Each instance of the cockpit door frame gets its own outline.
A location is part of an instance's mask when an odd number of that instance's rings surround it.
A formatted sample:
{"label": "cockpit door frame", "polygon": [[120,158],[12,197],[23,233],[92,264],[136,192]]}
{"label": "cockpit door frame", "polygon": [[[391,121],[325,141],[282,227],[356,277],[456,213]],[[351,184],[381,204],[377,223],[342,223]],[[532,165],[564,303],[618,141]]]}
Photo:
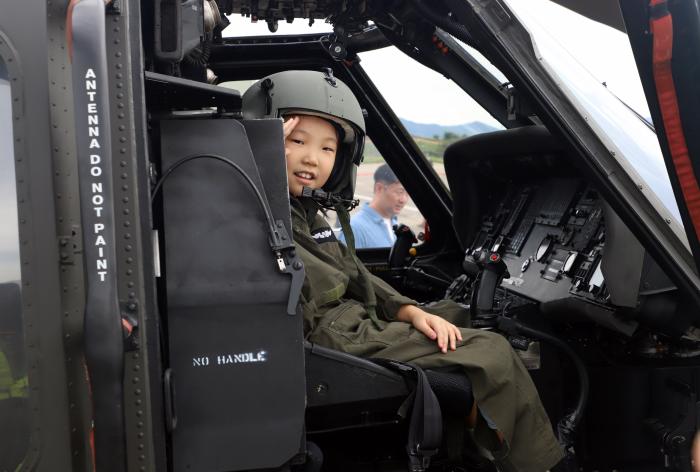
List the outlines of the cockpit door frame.
{"label": "cockpit door frame", "polygon": [[700,178],[700,139],[697,134],[700,123],[700,99],[697,92],[697,84],[700,80],[699,55],[695,46],[700,40],[700,3],[696,0],[680,2],[668,2],[664,0],[621,0],[620,4],[642,83],[688,240],[694,257],[696,273],[700,267]]}

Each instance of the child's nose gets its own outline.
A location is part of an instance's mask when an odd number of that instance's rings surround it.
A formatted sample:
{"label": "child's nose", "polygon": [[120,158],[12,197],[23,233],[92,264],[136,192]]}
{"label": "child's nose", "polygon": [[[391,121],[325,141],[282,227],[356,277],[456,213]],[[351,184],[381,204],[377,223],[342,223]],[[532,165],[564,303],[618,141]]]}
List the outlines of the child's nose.
{"label": "child's nose", "polygon": [[317,165],[319,160],[317,153],[311,150],[307,150],[309,151],[305,152],[303,162],[310,165]]}

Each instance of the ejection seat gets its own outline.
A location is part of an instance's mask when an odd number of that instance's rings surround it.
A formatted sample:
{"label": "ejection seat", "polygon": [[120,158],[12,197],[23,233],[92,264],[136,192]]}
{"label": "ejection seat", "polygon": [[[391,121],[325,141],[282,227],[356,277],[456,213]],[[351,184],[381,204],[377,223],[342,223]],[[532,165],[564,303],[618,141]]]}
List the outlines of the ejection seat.
{"label": "ejection seat", "polygon": [[[396,372],[369,361],[305,342],[297,303],[303,279],[303,266],[293,250],[282,128],[278,120],[174,119],[170,118],[157,125],[161,160],[162,190],[155,196],[162,208],[163,271],[161,285],[165,293],[164,319],[167,331],[169,366],[166,372],[166,419],[172,443],[172,470],[250,470],[278,468],[306,451],[306,434],[377,424],[389,418],[395,422],[397,410],[411,392],[404,378]],[[463,417],[471,408],[471,391],[466,377],[456,383],[450,375],[429,374],[445,409],[458,409]],[[230,100],[235,103],[235,93],[218,90]]]}

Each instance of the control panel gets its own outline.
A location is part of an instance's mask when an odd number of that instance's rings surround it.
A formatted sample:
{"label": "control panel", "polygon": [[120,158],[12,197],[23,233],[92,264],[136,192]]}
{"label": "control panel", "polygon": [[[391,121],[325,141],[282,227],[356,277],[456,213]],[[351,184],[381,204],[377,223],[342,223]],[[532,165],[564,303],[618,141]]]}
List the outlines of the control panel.
{"label": "control panel", "polygon": [[479,229],[472,245],[472,251],[484,250],[500,254],[507,267],[510,277],[504,279],[501,287],[539,302],[546,302],[572,296],[605,305],[609,297],[601,267],[605,240],[605,229],[602,202],[597,192],[577,178],[553,177],[524,183],[513,183],[503,192],[501,200],[495,200],[491,209],[484,212]]}

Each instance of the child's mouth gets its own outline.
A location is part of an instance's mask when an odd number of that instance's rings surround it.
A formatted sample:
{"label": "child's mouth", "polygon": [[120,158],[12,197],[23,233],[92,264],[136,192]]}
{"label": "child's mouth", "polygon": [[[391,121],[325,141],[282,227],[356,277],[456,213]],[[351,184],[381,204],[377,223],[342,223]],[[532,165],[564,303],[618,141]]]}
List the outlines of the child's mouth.
{"label": "child's mouth", "polygon": [[296,172],[294,173],[295,177],[303,183],[305,184],[309,184],[314,180],[314,176],[313,174],[309,172],[302,171],[300,172]]}

